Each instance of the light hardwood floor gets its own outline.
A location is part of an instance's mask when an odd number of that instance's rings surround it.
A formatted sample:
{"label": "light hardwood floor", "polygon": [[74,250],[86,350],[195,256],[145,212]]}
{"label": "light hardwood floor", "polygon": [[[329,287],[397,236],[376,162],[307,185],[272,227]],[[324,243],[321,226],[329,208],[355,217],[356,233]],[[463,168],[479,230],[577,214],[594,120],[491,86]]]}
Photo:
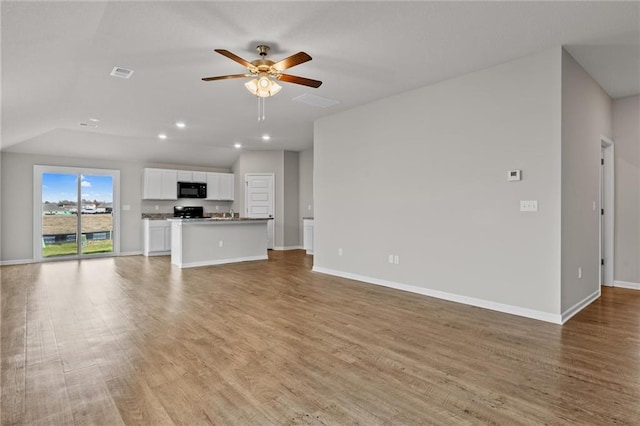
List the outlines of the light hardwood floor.
{"label": "light hardwood floor", "polygon": [[170,265],[169,257],[125,257],[2,267],[1,370],[1,424],[21,424],[185,424],[295,425],[462,424],[640,424],[640,291],[604,288],[602,297],[563,326],[541,322],[310,272],[312,259],[300,252],[271,252],[269,261],[181,270]]}

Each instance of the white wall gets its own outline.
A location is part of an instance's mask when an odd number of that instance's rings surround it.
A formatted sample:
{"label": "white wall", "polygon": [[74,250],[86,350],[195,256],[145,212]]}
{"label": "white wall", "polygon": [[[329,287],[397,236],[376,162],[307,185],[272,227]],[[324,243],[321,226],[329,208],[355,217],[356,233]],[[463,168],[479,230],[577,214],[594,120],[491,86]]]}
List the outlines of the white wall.
{"label": "white wall", "polygon": [[294,247],[299,248],[301,245],[301,236],[299,222],[299,186],[300,182],[299,167],[299,153],[292,151],[284,151],[284,225],[284,233],[283,237],[284,247],[290,248]]}
{"label": "white wall", "polygon": [[[560,313],[561,121],[561,48],[551,50],[393,97],[318,120],[314,132],[314,178],[315,224],[314,269],[408,289],[558,322]],[[538,213],[519,212],[519,200],[538,200]],[[523,169],[523,181],[507,182],[507,170]],[[388,254],[399,255],[399,265],[388,263]]]}
{"label": "white wall", "polygon": [[[154,200],[142,200],[142,177],[144,167],[154,167],[190,170],[229,172],[229,169],[200,167],[153,163],[149,164],[119,161],[61,157],[45,155],[20,154],[3,152],[0,159],[1,169],[0,209],[1,213],[0,232],[2,236],[1,243],[0,260],[4,262],[23,261],[32,261],[33,254],[33,165],[63,166],[120,170],[120,180],[121,206],[129,204],[130,210],[120,212],[121,240],[120,249],[123,254],[141,252],[141,213],[168,213],[173,211],[173,206],[177,204],[194,205],[204,205],[207,211],[215,211],[215,206],[219,205],[221,211],[227,211],[231,203],[199,200],[164,201]],[[159,209],[155,210],[157,204]]]}
{"label": "white wall", "polygon": [[[600,257],[599,240],[599,201],[601,136],[611,137],[611,100],[605,92],[567,52],[563,50],[562,75],[562,313],[598,292],[600,287],[599,268]],[[582,268],[582,279],[578,278],[578,268]]]}
{"label": "white wall", "polygon": [[275,173],[275,202],[274,245],[276,249],[296,247],[300,245],[297,222],[298,216],[298,191],[298,153],[280,150],[271,150],[269,151],[243,151],[231,169],[235,174],[235,200],[233,206],[234,210],[239,211],[242,215],[246,215],[245,198],[245,173]]}
{"label": "white wall", "polygon": [[314,204],[313,195],[313,148],[299,152],[299,216],[298,220],[300,237],[302,238],[303,234],[303,217],[313,217],[313,208]]}
{"label": "white wall", "polygon": [[128,204],[132,209],[120,212],[121,241],[120,248],[122,253],[141,252],[141,191],[142,165],[135,163],[93,160],[39,155],[3,153],[1,158],[2,166],[2,189],[1,198],[2,222],[2,262],[21,261],[29,261],[33,259],[33,166],[38,164],[43,165],[97,168],[120,170],[120,181],[121,207]]}
{"label": "white wall", "polygon": [[613,137],[615,145],[615,249],[615,280],[640,285],[640,95],[613,100]]}

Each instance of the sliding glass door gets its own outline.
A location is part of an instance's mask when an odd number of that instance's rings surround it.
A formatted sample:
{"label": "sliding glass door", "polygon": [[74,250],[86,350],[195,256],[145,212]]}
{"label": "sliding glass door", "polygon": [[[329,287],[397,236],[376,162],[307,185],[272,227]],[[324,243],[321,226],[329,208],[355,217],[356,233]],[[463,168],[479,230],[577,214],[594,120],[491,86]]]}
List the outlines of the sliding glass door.
{"label": "sliding glass door", "polygon": [[119,171],[45,166],[34,166],[34,202],[35,206],[34,249],[37,259],[42,260],[57,258],[72,258],[114,254],[118,252],[118,221],[115,213],[119,190]]}

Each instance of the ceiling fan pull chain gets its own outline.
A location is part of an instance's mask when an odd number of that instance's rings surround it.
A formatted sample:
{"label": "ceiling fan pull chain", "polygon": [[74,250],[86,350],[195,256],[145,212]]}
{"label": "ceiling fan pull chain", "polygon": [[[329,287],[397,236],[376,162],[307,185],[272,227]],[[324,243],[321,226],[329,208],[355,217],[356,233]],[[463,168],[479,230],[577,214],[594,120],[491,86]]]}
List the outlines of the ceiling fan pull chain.
{"label": "ceiling fan pull chain", "polygon": [[260,122],[264,122],[266,118],[265,109],[265,98],[261,97],[257,97],[258,99],[258,121]]}

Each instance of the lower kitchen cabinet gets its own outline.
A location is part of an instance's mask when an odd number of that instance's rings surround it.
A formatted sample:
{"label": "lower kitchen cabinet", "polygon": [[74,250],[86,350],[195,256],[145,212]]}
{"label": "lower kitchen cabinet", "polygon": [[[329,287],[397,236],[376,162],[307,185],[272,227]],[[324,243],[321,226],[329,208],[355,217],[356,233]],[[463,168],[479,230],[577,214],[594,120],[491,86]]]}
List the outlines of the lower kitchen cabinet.
{"label": "lower kitchen cabinet", "polygon": [[171,253],[171,226],[170,222],[163,220],[143,219],[143,253],[145,256],[168,255]]}
{"label": "lower kitchen cabinet", "polygon": [[303,247],[306,251],[306,255],[307,254],[313,255],[313,246],[314,224],[314,219],[303,219]]}

